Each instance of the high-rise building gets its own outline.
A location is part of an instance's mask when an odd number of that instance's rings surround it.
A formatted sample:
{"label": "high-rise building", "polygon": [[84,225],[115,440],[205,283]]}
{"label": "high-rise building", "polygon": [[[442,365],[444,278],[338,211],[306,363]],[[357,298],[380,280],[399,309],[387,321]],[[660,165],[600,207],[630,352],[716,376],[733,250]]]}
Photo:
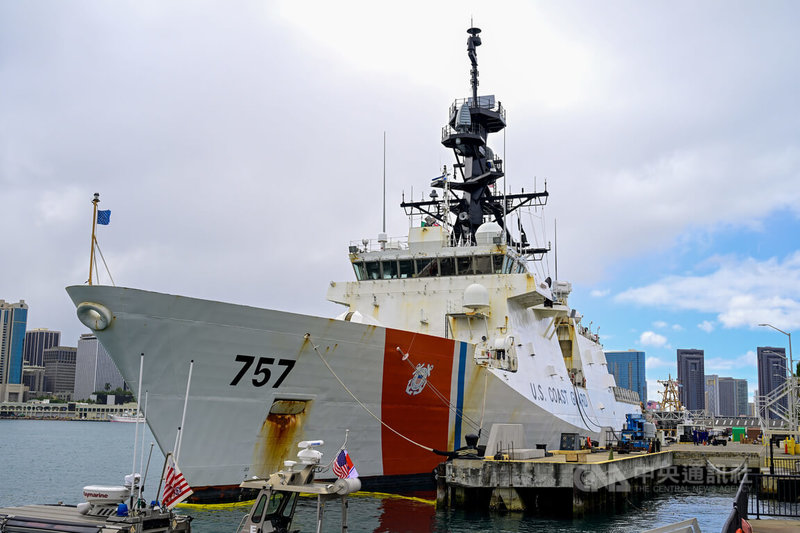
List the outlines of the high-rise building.
{"label": "high-rise building", "polygon": [[[783,386],[786,380],[788,371],[786,355],[784,348],[771,347],[757,347],[757,354],[758,376],[758,387],[759,395],[764,396],[768,396],[776,389]],[[775,407],[768,407],[762,403],[758,406],[761,411],[761,416],[767,417],[766,411],[769,411],[768,418],[778,418],[778,415],[773,410],[783,411],[788,410],[788,398],[785,396],[777,401]]]}
{"label": "high-rise building", "polygon": [[682,386],[680,390],[681,400],[682,405],[689,410],[703,410],[705,406],[704,351],[696,349],[677,349],[677,358],[678,380]]}
{"label": "high-rise building", "polygon": [[729,417],[737,416],[736,389],[736,383],[734,379],[730,377],[719,377],[719,409],[718,416]]}
{"label": "high-rise building", "polygon": [[23,384],[27,389],[25,397],[22,401],[28,401],[29,399],[38,397],[46,394],[45,389],[45,366],[37,366],[25,365],[23,368]]}
{"label": "high-rise building", "polygon": [[60,332],[40,328],[27,331],[25,334],[24,353],[24,360],[27,365],[34,366],[43,366],[43,350],[60,345]]}
{"label": "high-rise building", "polygon": [[721,377],[717,375],[705,375],[705,392],[706,410],[710,415],[719,416],[748,416],[748,399],[747,380],[728,377]]}
{"label": "high-rise building", "polygon": [[609,372],[614,375],[617,386],[629,389],[638,392],[641,402],[647,402],[647,390],[645,360],[645,352],[633,350],[626,351],[609,351],[605,352],[606,359]]}
{"label": "high-rise building", "polygon": [[125,388],[125,383],[119,371],[98,339],[93,334],[82,334],[78,343],[75,376],[75,382],[73,400],[88,400],[90,395],[97,391],[112,390],[119,388]]}
{"label": "high-rise building", "polygon": [[714,416],[718,416],[720,412],[719,399],[719,375],[705,375],[705,408],[709,415]]}
{"label": "high-rise building", "polygon": [[45,391],[55,394],[72,393],[74,389],[76,361],[76,355],[77,349],[74,347],[57,346],[44,350],[43,355],[45,371]]}
{"label": "high-rise building", "polygon": [[736,387],[736,410],[737,416],[748,416],[749,411],[748,406],[748,384],[746,379],[735,379]]}
{"label": "high-rise building", "polygon": [[28,306],[23,300],[17,303],[11,303],[0,299],[0,401],[22,401],[24,388],[22,381],[23,355]]}

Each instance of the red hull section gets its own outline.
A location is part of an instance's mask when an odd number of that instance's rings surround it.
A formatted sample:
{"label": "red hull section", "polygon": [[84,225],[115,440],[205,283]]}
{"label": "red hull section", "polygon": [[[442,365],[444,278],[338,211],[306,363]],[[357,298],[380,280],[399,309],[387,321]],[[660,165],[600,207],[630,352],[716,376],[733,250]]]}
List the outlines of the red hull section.
{"label": "red hull section", "polygon": [[[441,450],[448,449],[450,416],[450,397],[455,341],[448,339],[386,328],[382,394],[382,420],[399,433],[424,446]],[[441,457],[409,442],[383,425],[381,436],[384,475],[400,475],[431,471],[441,462]],[[404,361],[403,354],[410,354]]]}

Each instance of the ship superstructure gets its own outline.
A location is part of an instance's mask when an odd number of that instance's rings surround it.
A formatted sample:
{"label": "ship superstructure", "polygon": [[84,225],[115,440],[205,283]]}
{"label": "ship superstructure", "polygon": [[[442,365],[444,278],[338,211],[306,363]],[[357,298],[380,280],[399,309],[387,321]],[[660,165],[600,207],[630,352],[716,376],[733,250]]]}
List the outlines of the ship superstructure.
{"label": "ship superstructure", "polygon": [[[505,109],[493,96],[478,96],[477,47],[481,44],[479,28],[470,28],[467,47],[471,65],[471,95],[451,104],[441,143],[455,154],[452,169],[433,181],[429,200],[401,202],[411,222],[407,239],[367,239],[350,243],[349,254],[355,281],[331,283],[327,298],[346,307],[336,320],[123,288],[88,285],[67,288],[83,323],[95,332],[132,388],[141,380],[149,395],[148,424],[164,452],[174,443],[183,405],[181,380],[195,361],[181,450],[181,468],[198,496],[213,498],[229,490],[234,494],[242,480],[274,471],[291,452],[291,444],[311,435],[335,443],[345,428],[360,437],[349,449],[366,487],[408,479],[426,479],[441,458],[432,452],[461,448],[466,434],[475,432],[484,442],[493,423],[522,423],[527,443],[556,447],[562,433],[579,433],[597,438],[622,427],[626,414],[640,411],[638,394],[616,386],[596,334],[581,324],[581,315],[568,304],[570,284],[533,273],[529,267],[544,257],[549,247],[529,244],[517,211],[544,207],[548,192],[499,193],[497,181],[504,176],[502,160],[487,146],[488,136],[506,127]],[[139,377],[140,354],[144,354],[144,373]],[[507,221],[517,220],[516,231]]]}

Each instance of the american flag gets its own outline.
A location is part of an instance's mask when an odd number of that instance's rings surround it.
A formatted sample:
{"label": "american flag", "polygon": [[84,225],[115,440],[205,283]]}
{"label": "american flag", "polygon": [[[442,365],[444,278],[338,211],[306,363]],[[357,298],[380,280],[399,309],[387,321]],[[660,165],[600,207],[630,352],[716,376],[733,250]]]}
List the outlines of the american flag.
{"label": "american flag", "polygon": [[358,477],[358,473],[347,451],[348,450],[341,450],[335,460],[332,467],[333,472],[341,479],[348,478],[354,478]]}
{"label": "american flag", "polygon": [[167,459],[167,468],[162,503],[165,508],[170,509],[190,496],[193,492],[186,481],[183,475],[180,471],[171,453]]}

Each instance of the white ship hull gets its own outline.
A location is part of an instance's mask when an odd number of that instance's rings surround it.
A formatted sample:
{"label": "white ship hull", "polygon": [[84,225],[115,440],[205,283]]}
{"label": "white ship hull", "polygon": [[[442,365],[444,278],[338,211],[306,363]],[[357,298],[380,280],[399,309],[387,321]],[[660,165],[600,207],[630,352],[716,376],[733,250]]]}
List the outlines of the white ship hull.
{"label": "white ship hull", "polygon": [[[399,437],[374,417],[411,440],[430,448],[449,451],[464,445],[463,435],[477,432],[481,420],[484,440],[492,423],[523,423],[528,448],[538,444],[557,447],[561,432],[575,432],[599,438],[601,425],[621,429],[625,413],[638,410],[634,405],[617,402],[606,380],[597,388],[574,388],[563,371],[547,376],[542,366],[521,360],[516,373],[475,365],[475,345],[440,337],[362,324],[124,288],[100,286],[73,286],[66,289],[76,306],[86,301],[106,307],[113,317],[107,328],[95,332],[133,391],[138,389],[140,354],[144,354],[142,389],[148,391],[148,423],[163,453],[172,449],[181,417],[190,361],[194,363],[179,464],[190,484],[196,488],[229,489],[249,477],[267,475],[296,454],[296,442],[305,439],[324,439],[327,458],[337,451],[348,428],[351,436],[347,446],[362,478],[430,473],[442,458]],[[426,387],[416,394],[406,393],[415,371],[408,363],[432,365]],[[346,391],[323,362],[322,356],[355,397],[376,416],[372,416]],[[400,352],[410,354],[404,362]]]}

